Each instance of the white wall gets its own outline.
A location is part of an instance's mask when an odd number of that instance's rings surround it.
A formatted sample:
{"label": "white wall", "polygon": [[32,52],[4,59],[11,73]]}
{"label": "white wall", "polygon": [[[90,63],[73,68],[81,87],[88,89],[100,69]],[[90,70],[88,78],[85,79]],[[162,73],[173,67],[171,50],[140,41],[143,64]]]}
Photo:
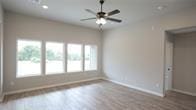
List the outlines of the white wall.
{"label": "white wall", "polygon": [[109,30],[104,33],[103,48],[103,70],[106,75],[109,79],[113,80],[132,86],[155,93],[160,95],[164,94],[164,89],[163,91],[164,85],[164,66],[165,30],[175,29],[179,28],[195,26],[196,24],[196,8],[191,8],[186,10],[166,15],[157,18],[151,19],[147,19],[143,21],[118,28],[113,30]]}
{"label": "white wall", "polygon": [[[5,28],[4,51],[4,73],[5,71],[4,80],[4,92],[16,91],[17,90],[32,88],[42,86],[68,82],[73,81],[83,80],[91,78],[95,78],[101,76],[102,70],[101,72],[102,63],[101,54],[102,52],[101,39],[102,41],[100,31],[77,26],[75,26],[71,25],[53,21],[37,18],[18,14],[10,12],[5,12]],[[55,75],[43,76],[39,76],[24,78],[16,78],[16,40],[19,38],[28,39],[32,39],[46,41],[58,41],[68,43],[73,43],[92,44],[96,44],[98,47],[98,71],[92,72],[77,73],[69,74],[68,73],[64,74]],[[14,85],[10,85],[13,81]]]}
{"label": "white wall", "polygon": [[196,32],[193,33],[181,34],[175,36],[174,39],[174,63],[173,80],[173,88],[174,90],[178,90],[186,92],[193,94],[196,94],[196,85],[195,87],[196,82],[195,77],[196,79]]}

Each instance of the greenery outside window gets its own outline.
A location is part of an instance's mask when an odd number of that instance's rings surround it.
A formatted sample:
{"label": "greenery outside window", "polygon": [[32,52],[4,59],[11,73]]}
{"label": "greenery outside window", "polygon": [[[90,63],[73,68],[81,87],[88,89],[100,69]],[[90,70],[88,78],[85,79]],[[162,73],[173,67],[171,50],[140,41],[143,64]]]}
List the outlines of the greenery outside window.
{"label": "greenery outside window", "polygon": [[22,40],[18,40],[17,43],[17,70],[16,74],[17,72],[17,77],[23,77],[28,76],[41,75],[41,42],[39,41]]}
{"label": "greenery outside window", "polygon": [[45,55],[46,53],[45,64],[46,68],[45,69],[46,74],[55,74],[62,73],[66,72],[64,70],[64,44],[62,43],[46,42],[46,51]]}

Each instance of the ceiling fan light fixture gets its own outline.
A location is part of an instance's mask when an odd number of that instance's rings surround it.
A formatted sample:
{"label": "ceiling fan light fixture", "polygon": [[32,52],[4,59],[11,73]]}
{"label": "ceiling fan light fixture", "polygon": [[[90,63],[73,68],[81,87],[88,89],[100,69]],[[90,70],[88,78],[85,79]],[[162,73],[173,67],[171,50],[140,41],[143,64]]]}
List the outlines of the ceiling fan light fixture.
{"label": "ceiling fan light fixture", "polygon": [[100,18],[96,20],[96,23],[99,25],[103,25],[107,23],[106,19],[104,18]]}
{"label": "ceiling fan light fixture", "polygon": [[120,10],[116,9],[107,13],[103,11],[103,5],[105,0],[100,0],[101,10],[102,11],[97,12],[97,13],[89,9],[85,9],[87,12],[92,14],[96,17],[91,18],[81,19],[80,21],[92,20],[96,20],[96,24],[100,25],[98,26],[100,27],[105,24],[108,22],[106,21],[116,22],[117,23],[121,23],[122,21],[122,20],[110,17],[112,16],[120,13]]}
{"label": "ceiling fan light fixture", "polygon": [[46,5],[43,5],[42,7],[43,9],[47,9],[50,8]]}

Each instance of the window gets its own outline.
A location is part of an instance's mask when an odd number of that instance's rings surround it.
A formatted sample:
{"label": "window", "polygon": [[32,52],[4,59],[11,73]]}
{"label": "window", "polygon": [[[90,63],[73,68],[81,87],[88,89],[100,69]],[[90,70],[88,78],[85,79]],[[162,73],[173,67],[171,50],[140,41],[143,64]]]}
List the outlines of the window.
{"label": "window", "polygon": [[37,41],[18,40],[17,43],[17,77],[21,77],[37,75],[41,75],[41,42]]}
{"label": "window", "polygon": [[[16,77],[24,77],[41,75],[43,71],[46,75],[51,74],[56,74],[65,73],[65,71],[70,72],[75,72],[90,71],[97,70],[97,46],[95,45],[86,45],[84,46],[80,44],[69,44],[67,45],[67,49],[65,49],[64,44],[65,43],[50,42],[46,42],[44,48],[42,48],[42,43],[41,41],[21,40],[17,40],[17,56],[16,73]],[[65,61],[65,57],[66,55],[66,59]],[[41,56],[46,55],[43,57]],[[64,62],[67,61],[67,63]],[[41,51],[44,50],[46,51]]]}
{"label": "window", "polygon": [[67,51],[67,72],[76,72],[84,70],[82,68],[82,45],[76,44],[68,44]]}
{"label": "window", "polygon": [[85,69],[86,71],[93,70],[97,70],[97,46],[89,45],[85,45]]}
{"label": "window", "polygon": [[46,69],[46,74],[53,74],[64,73],[64,44],[62,43],[57,43],[47,42],[46,45],[46,57],[45,61]]}

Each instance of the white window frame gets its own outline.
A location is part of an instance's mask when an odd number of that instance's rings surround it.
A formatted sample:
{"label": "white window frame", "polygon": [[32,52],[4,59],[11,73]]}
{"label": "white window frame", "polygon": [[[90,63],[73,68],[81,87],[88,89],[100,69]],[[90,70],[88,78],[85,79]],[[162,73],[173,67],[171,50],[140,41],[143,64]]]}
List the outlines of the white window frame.
{"label": "white window frame", "polygon": [[[98,61],[99,63],[98,59],[99,55],[98,53],[99,49],[98,51],[98,46],[95,44],[87,44],[83,43],[85,44],[79,43],[67,43],[55,41],[45,41],[41,40],[29,39],[18,38],[16,41],[16,70],[15,74],[16,72],[16,78],[34,77],[38,76],[42,76],[55,75],[69,73],[82,73],[86,72],[97,71],[98,69]],[[36,74],[21,76],[17,74],[19,74],[18,71],[18,41],[32,41],[39,42],[41,45],[40,49],[41,53],[40,66],[40,72],[42,73],[38,74]],[[53,73],[55,74],[51,73],[47,74],[46,71],[46,43],[59,43],[63,44],[63,72],[57,73]],[[80,45],[81,47],[81,70],[77,71],[72,71],[68,72],[68,45]],[[97,53],[96,62],[96,69],[92,70],[85,70],[85,46],[96,46],[97,51],[96,55]]]}
{"label": "white window frame", "polygon": [[[44,68],[44,73],[43,71],[44,75],[52,75],[65,74],[66,72],[67,71],[65,66],[67,66],[66,62],[65,58],[66,60],[66,52],[64,51],[66,51],[65,47],[65,43],[61,42],[53,41],[45,41],[44,44],[44,49],[43,53],[44,51],[44,56],[43,61],[44,59],[44,66],[43,64]],[[46,71],[46,43],[59,43],[63,44],[63,72],[55,73],[51,73],[47,74]]]}
{"label": "white window frame", "polygon": [[[79,73],[84,72],[84,45],[79,43],[67,43],[66,46],[66,72],[69,73]],[[78,71],[68,72],[68,45],[80,45],[81,47],[81,66],[82,70]]]}
{"label": "white window frame", "polygon": [[[43,57],[42,59],[43,55],[41,54],[43,54],[42,50],[43,46],[43,42],[41,40],[27,39],[18,38],[16,41],[16,50],[15,48],[16,52],[15,50],[16,56],[16,64],[15,62],[16,66],[16,70],[15,68],[16,72],[15,70],[16,76],[15,74],[16,78],[34,77],[35,75],[35,77],[38,76],[42,76],[43,75],[42,70],[43,72],[43,59],[42,61]],[[18,70],[18,41],[31,41],[40,42],[41,46],[40,49],[41,53],[40,64],[40,74],[35,74],[29,75],[19,76],[18,73],[19,75]]]}
{"label": "white window frame", "polygon": [[[83,51],[84,55],[83,53],[84,57],[83,55],[84,63],[84,69],[82,69],[86,72],[98,71],[98,46],[95,44],[85,44],[83,48]],[[97,51],[96,49],[97,53],[95,54],[97,55],[96,60],[96,69],[92,70],[85,70],[85,46],[96,46]]]}

